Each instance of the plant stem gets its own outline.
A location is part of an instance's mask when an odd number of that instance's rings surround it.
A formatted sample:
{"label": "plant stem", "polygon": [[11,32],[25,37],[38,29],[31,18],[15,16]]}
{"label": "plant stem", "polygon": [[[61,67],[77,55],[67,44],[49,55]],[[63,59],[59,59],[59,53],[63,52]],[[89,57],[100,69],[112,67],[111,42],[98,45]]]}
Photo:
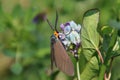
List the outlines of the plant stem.
{"label": "plant stem", "polygon": [[104,60],[99,49],[97,47],[96,50],[98,53],[98,55],[103,65],[104,61]]}
{"label": "plant stem", "polygon": [[102,64],[99,76],[98,80],[103,80],[104,79],[104,75],[106,70],[106,66],[103,64]]}
{"label": "plant stem", "polygon": [[77,74],[78,80],[80,80],[80,74],[79,70],[80,72],[79,67],[79,61],[78,59],[76,63],[77,69]]}
{"label": "plant stem", "polygon": [[114,58],[115,57],[112,57],[110,63],[110,65],[108,66],[110,66],[108,70],[108,72],[106,72],[105,80],[110,80],[111,76],[112,65]]}

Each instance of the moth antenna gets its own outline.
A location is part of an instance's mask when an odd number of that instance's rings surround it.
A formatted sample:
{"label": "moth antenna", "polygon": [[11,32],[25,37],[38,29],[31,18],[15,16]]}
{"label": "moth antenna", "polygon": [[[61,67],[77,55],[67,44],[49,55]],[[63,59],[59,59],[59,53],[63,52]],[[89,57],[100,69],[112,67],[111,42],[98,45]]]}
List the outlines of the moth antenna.
{"label": "moth antenna", "polygon": [[55,25],[55,29],[58,33],[57,27],[58,19],[58,13],[56,9],[56,16]]}
{"label": "moth antenna", "polygon": [[53,31],[54,31],[54,29],[52,25],[48,19],[46,17],[47,22]]}

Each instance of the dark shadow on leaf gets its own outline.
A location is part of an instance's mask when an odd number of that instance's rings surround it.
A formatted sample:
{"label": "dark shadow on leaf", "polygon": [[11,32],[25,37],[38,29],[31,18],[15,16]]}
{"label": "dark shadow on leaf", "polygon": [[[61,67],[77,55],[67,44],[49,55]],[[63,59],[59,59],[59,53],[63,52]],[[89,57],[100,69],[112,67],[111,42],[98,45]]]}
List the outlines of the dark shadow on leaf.
{"label": "dark shadow on leaf", "polygon": [[84,17],[86,16],[86,17],[94,14],[100,11],[98,10],[100,9],[95,8],[97,9],[91,9],[85,12]]}

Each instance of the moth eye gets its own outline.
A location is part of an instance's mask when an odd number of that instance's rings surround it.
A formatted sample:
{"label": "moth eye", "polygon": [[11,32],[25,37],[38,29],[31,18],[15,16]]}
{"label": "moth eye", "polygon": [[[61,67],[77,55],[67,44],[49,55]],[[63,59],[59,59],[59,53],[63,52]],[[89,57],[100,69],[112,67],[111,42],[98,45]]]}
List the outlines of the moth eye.
{"label": "moth eye", "polygon": [[65,26],[64,30],[64,34],[69,34],[71,30],[71,27],[69,26]]}

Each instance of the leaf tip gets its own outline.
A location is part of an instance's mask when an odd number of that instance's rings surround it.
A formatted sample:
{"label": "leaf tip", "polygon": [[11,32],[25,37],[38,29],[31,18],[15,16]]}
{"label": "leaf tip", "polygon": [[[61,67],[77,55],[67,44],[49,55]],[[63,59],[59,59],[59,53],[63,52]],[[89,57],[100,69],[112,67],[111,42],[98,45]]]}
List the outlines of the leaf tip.
{"label": "leaf tip", "polygon": [[93,9],[87,10],[84,15],[84,17],[87,16],[89,16],[100,12],[101,11],[97,8],[95,8]]}

